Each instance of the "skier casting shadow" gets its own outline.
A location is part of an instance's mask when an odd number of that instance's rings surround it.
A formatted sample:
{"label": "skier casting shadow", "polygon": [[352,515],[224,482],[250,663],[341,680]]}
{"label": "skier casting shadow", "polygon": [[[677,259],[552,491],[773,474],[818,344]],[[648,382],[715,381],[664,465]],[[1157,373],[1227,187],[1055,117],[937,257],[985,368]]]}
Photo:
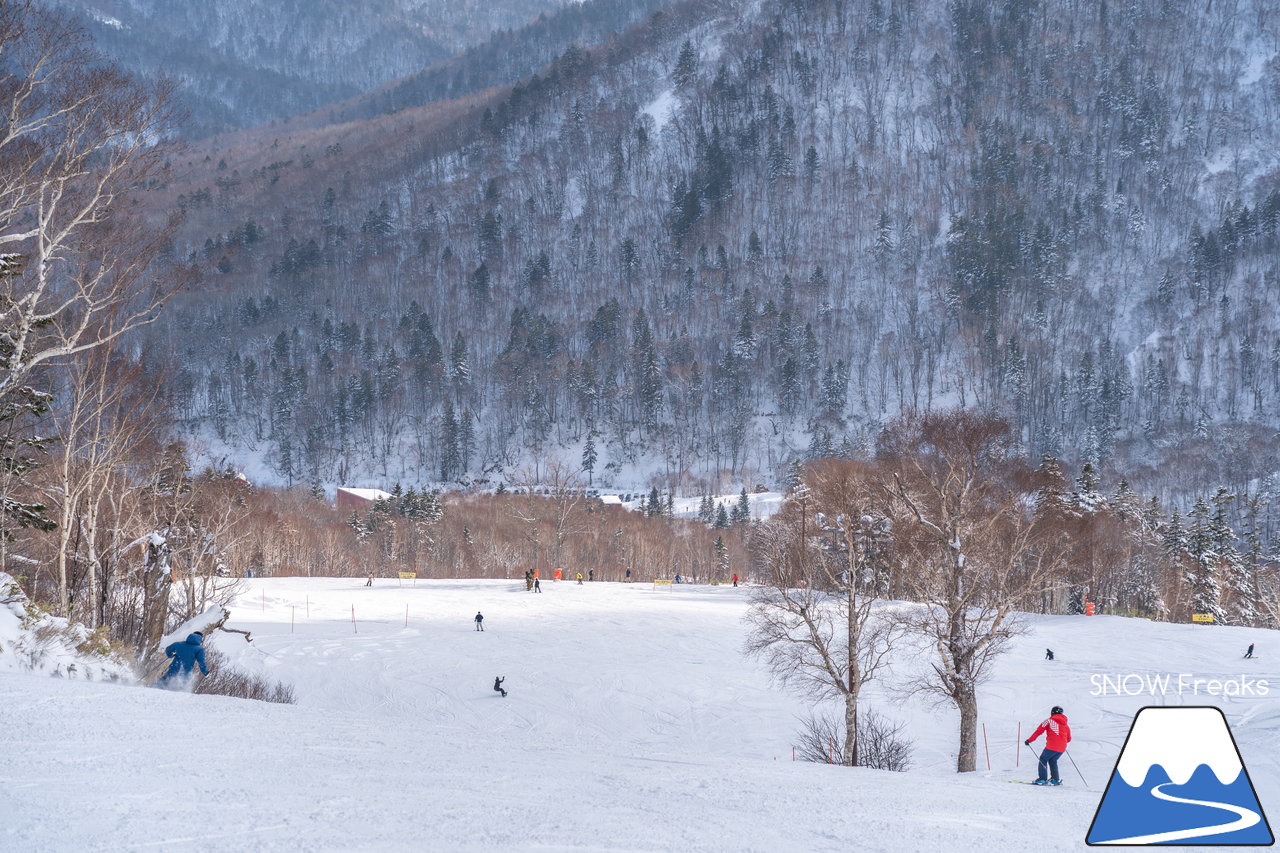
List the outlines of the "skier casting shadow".
{"label": "skier casting shadow", "polygon": [[1254,657],[1254,652],[1255,644],[1251,643],[1243,657],[1246,659],[1250,659]]}
{"label": "skier casting shadow", "polygon": [[507,691],[502,686],[502,684],[505,679],[504,677],[496,677],[493,688],[495,692],[499,692],[504,699],[507,695]]}
{"label": "skier casting shadow", "polygon": [[1055,658],[1054,652],[1050,649],[1046,648],[1046,652],[1045,657],[1046,660],[1054,660]]}
{"label": "skier casting shadow", "polygon": [[476,631],[484,631],[483,624],[483,620],[484,618],[479,610],[474,618],[475,628]]}

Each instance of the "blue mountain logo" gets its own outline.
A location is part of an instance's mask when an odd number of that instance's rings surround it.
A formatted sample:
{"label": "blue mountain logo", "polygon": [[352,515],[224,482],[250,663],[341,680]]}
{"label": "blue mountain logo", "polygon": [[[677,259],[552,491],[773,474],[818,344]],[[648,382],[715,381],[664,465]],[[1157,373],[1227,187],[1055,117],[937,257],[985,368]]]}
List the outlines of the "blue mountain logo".
{"label": "blue mountain logo", "polygon": [[1275,841],[1224,715],[1216,706],[1143,707],[1137,714],[1085,840],[1088,845],[1131,845],[1270,846]]}

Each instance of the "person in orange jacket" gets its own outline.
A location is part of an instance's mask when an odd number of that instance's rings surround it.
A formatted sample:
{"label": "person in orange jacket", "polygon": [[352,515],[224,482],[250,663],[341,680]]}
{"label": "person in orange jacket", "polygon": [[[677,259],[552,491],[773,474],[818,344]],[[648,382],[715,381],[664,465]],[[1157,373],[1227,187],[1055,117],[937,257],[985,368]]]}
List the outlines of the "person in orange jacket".
{"label": "person in orange jacket", "polygon": [[1064,754],[1071,739],[1071,731],[1062,707],[1054,705],[1049,716],[1025,742],[1028,746],[1043,733],[1046,735],[1046,746],[1039,758],[1039,773],[1034,785],[1061,785],[1058,768],[1058,759]]}

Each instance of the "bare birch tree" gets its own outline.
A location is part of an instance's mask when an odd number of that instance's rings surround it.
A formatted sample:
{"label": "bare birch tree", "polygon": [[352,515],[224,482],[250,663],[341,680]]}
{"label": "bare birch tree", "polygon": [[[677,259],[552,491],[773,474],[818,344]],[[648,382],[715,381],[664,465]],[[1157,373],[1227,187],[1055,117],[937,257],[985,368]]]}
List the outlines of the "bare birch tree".
{"label": "bare birch tree", "polygon": [[891,424],[881,438],[880,453],[884,490],[895,510],[895,550],[904,567],[902,573],[909,596],[921,605],[904,618],[911,629],[930,642],[936,654],[927,674],[918,681],[915,689],[953,703],[960,713],[958,772],[975,770],[979,685],[990,675],[993,662],[1024,628],[1015,611],[1026,607],[1064,566],[1068,545],[1052,508],[1037,506],[1035,473],[1013,450],[1009,426],[1001,419],[961,410],[904,419]]}
{"label": "bare birch tree", "polygon": [[[175,278],[155,279],[151,267],[168,238],[172,222],[153,225],[134,215],[127,199],[161,171],[169,149],[166,136],[175,122],[171,83],[141,85],[106,64],[90,49],[88,36],[69,20],[22,0],[0,4],[0,106],[5,120],[0,131],[0,254],[5,274],[0,277],[0,405],[7,414],[26,412],[39,417],[47,407],[48,397],[29,386],[35,373],[110,342],[155,319],[160,306],[179,283]],[[40,522],[44,508],[18,500],[14,486],[29,465],[5,465],[0,475],[4,520],[21,527]]]}
{"label": "bare birch tree", "polygon": [[[537,563],[539,530],[544,522],[550,524],[552,541],[551,568],[563,568],[564,546],[570,537],[586,532],[589,528],[589,521],[584,510],[584,489],[581,479],[582,469],[574,467],[558,459],[551,459],[544,467],[540,481],[536,480],[533,471],[526,470],[517,486],[528,496],[523,505],[516,504],[512,509],[513,516],[528,526],[528,536],[533,552],[533,563]],[[538,495],[541,490],[547,501],[540,501]]]}
{"label": "bare birch tree", "polygon": [[71,590],[76,564],[83,567],[84,606],[80,615],[91,627],[96,627],[101,578],[95,547],[98,511],[106,488],[129,488],[120,475],[137,459],[160,424],[154,384],[142,382],[139,366],[117,357],[114,347],[110,344],[89,352],[62,371],[63,381],[57,392],[64,403],[52,412],[52,422],[58,433],[61,452],[51,470],[50,501],[55,511],[57,547],[55,551],[58,615],[69,615],[73,609]]}
{"label": "bare birch tree", "polygon": [[764,560],[766,583],[755,589],[748,621],[752,628],[747,644],[748,652],[762,658],[779,681],[797,686],[814,700],[841,698],[844,704],[842,765],[859,766],[859,694],[884,666],[902,630],[900,624],[877,613],[873,539],[868,530],[880,517],[883,496],[877,489],[873,470],[859,462],[827,461],[810,470],[804,481],[809,490],[805,504],[826,516],[843,521],[843,525],[828,531],[824,547],[810,548],[808,533],[821,533],[815,522],[804,518],[795,500],[780,518],[761,525],[756,539]]}

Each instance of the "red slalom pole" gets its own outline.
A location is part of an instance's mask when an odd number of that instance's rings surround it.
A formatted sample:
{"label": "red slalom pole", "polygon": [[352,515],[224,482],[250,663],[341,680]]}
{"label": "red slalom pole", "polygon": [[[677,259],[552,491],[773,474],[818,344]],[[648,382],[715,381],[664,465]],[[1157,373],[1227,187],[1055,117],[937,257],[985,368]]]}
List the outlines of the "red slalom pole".
{"label": "red slalom pole", "polygon": [[986,758],[989,772],[991,768],[989,752],[989,745],[985,723],[982,723],[984,739],[984,750],[986,754]]}

